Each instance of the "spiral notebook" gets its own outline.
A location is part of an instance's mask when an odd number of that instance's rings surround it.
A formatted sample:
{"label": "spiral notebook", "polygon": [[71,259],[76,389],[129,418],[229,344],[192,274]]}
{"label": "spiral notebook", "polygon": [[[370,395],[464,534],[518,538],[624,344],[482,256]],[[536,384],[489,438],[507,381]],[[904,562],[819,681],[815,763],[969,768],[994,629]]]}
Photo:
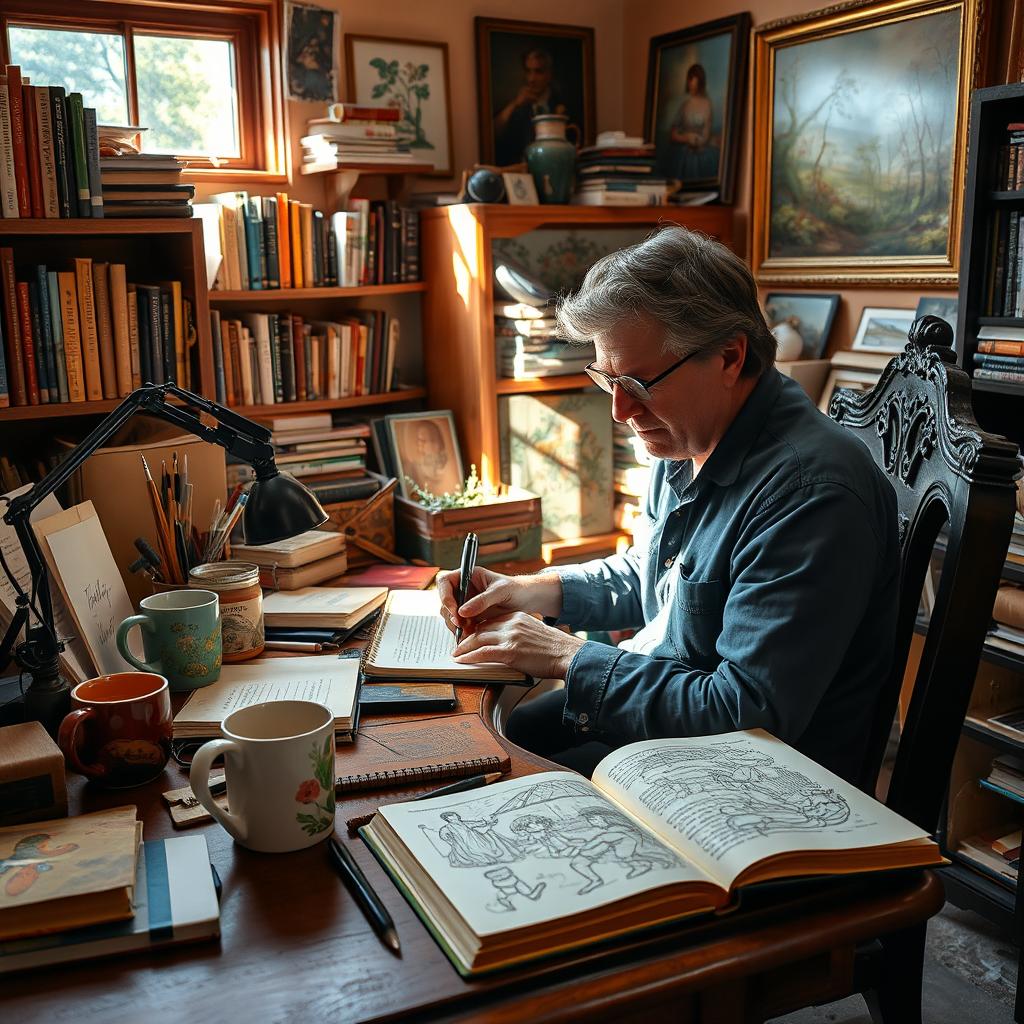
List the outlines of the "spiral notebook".
{"label": "spiral notebook", "polygon": [[336,754],[336,792],[383,788],[412,782],[453,779],[493,771],[508,771],[510,767],[509,755],[476,713],[465,713],[410,721],[367,725],[358,729],[355,745]]}

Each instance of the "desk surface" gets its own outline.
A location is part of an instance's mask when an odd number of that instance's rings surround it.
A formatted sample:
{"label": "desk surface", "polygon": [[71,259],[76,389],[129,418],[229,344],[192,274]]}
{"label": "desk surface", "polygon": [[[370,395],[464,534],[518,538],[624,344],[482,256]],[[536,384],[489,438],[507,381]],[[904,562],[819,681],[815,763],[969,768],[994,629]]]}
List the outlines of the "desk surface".
{"label": "desk surface", "polygon": [[[324,845],[285,855],[256,854],[236,845],[217,824],[201,826],[223,884],[221,941],[32,971],[0,980],[0,1019],[5,1021],[102,1022],[181,1019],[257,1023],[268,1021],[428,1020],[486,1016],[488,1020],[590,1019],[669,1004],[680,1010],[692,996],[687,986],[706,972],[718,986],[724,974],[775,968],[783,945],[789,957],[822,953],[822,936],[851,944],[920,918],[922,905],[941,906],[941,885],[929,874],[830,885],[781,900],[777,896],[719,920],[691,923],[599,949],[473,981],[462,980],[362,842],[344,837],[394,918],[403,948],[401,959],[385,951],[330,865]],[[68,777],[72,813],[135,802],[148,840],[176,834],[159,793],[188,783],[184,772],[172,761],[161,779],[137,789],[109,793],[86,785],[79,775]],[[421,786],[354,794],[338,803],[338,835],[347,818],[433,787]],[[494,693],[480,688],[459,687],[459,710],[490,714]],[[512,754],[513,776],[550,769],[550,764],[504,741]],[[834,955],[826,964],[831,986],[842,985],[849,962]],[[799,936],[793,936],[794,914],[801,914]],[[386,716],[389,721],[430,716]]]}

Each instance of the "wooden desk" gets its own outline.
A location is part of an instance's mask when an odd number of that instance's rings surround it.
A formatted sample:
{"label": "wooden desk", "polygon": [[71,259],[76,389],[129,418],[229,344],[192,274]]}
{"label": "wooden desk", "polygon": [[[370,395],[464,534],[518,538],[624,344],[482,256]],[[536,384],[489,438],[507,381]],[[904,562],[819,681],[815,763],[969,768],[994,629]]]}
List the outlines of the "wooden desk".
{"label": "wooden desk", "polygon": [[[829,879],[808,893],[756,897],[741,911],[714,921],[696,921],[598,949],[468,982],[462,980],[362,842],[349,839],[350,847],[395,919],[403,950],[400,960],[384,949],[329,864],[324,844],[289,855],[256,854],[234,844],[218,825],[203,826],[213,862],[223,881],[221,941],[44,969],[0,979],[0,1021],[105,1024],[146,1020],[259,1024],[268,1021],[482,1020],[515,1023],[549,1020],[644,1020],[670,1011],[672,1021],[747,1021],[751,1005],[764,1017],[850,992],[854,944],[921,921],[942,906],[942,884],[929,872],[837,884]],[[160,793],[188,782],[173,760],[162,778],[145,787],[113,793],[87,786],[79,775],[69,777],[73,813],[136,802],[148,840],[175,834]],[[423,786],[353,795],[338,802],[339,835],[347,818],[431,787]],[[461,686],[458,711],[480,711],[489,721],[494,693]],[[550,764],[504,741],[511,753],[514,776],[550,769]],[[778,969],[804,961],[799,969]]]}

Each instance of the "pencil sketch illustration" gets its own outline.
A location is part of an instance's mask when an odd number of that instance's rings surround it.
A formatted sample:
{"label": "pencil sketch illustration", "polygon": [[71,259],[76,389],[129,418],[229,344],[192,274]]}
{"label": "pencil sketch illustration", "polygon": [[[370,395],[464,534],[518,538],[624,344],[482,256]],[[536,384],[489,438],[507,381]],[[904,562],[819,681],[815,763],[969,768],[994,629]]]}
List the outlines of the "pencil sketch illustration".
{"label": "pencil sketch illustration", "polygon": [[478,799],[432,813],[417,825],[432,849],[452,868],[479,870],[495,892],[485,905],[492,913],[506,913],[549,898],[562,902],[607,889],[609,898],[619,897],[627,880],[679,871],[686,863],[611,804],[601,802],[601,796],[586,782],[567,778],[538,781],[510,795]]}
{"label": "pencil sketch illustration", "polygon": [[698,843],[708,854],[718,860],[730,849],[757,836],[823,829],[843,824],[850,818],[850,806],[838,793],[819,784],[797,771],[778,765],[771,754],[750,748],[744,740],[684,748],[670,746],[649,748],[627,757],[609,772],[609,777],[681,834]]}

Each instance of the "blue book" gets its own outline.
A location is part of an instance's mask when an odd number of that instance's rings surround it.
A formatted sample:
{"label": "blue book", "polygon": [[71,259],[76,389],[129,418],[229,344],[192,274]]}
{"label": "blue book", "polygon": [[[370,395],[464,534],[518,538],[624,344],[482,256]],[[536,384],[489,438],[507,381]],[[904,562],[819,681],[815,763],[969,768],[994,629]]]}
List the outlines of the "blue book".
{"label": "blue book", "polygon": [[265,253],[265,278],[266,287],[270,289],[280,288],[278,245],[277,232],[277,202],[275,197],[263,197],[262,229],[263,233],[261,252]]}
{"label": "blue book", "polygon": [[60,396],[52,327],[52,319],[49,298],[49,292],[45,265],[37,265],[35,269],[36,274],[35,291],[38,303],[41,334],[46,359],[50,402],[67,401]]}
{"label": "blue book", "polygon": [[57,272],[53,271],[45,271],[47,303],[49,309],[55,370],[57,378],[59,402],[66,403],[70,401],[68,388],[62,317]]}
{"label": "blue book", "polygon": [[262,219],[260,211],[261,197],[253,197],[246,200],[240,210],[243,217],[246,242],[246,254],[250,289],[263,289],[265,275],[260,266],[261,256],[263,250],[262,241]]}
{"label": "blue book", "polygon": [[138,858],[133,900],[134,916],[130,919],[75,929],[50,935],[0,942],[0,974],[59,963],[156,948],[168,945],[217,937],[220,933],[218,897],[205,836],[193,835],[145,842]]}
{"label": "blue book", "polygon": [[30,281],[28,285],[29,300],[32,334],[35,341],[34,352],[41,403],[46,404],[52,401],[50,393],[49,367],[46,340],[43,336],[40,309],[38,285],[36,281]]}

